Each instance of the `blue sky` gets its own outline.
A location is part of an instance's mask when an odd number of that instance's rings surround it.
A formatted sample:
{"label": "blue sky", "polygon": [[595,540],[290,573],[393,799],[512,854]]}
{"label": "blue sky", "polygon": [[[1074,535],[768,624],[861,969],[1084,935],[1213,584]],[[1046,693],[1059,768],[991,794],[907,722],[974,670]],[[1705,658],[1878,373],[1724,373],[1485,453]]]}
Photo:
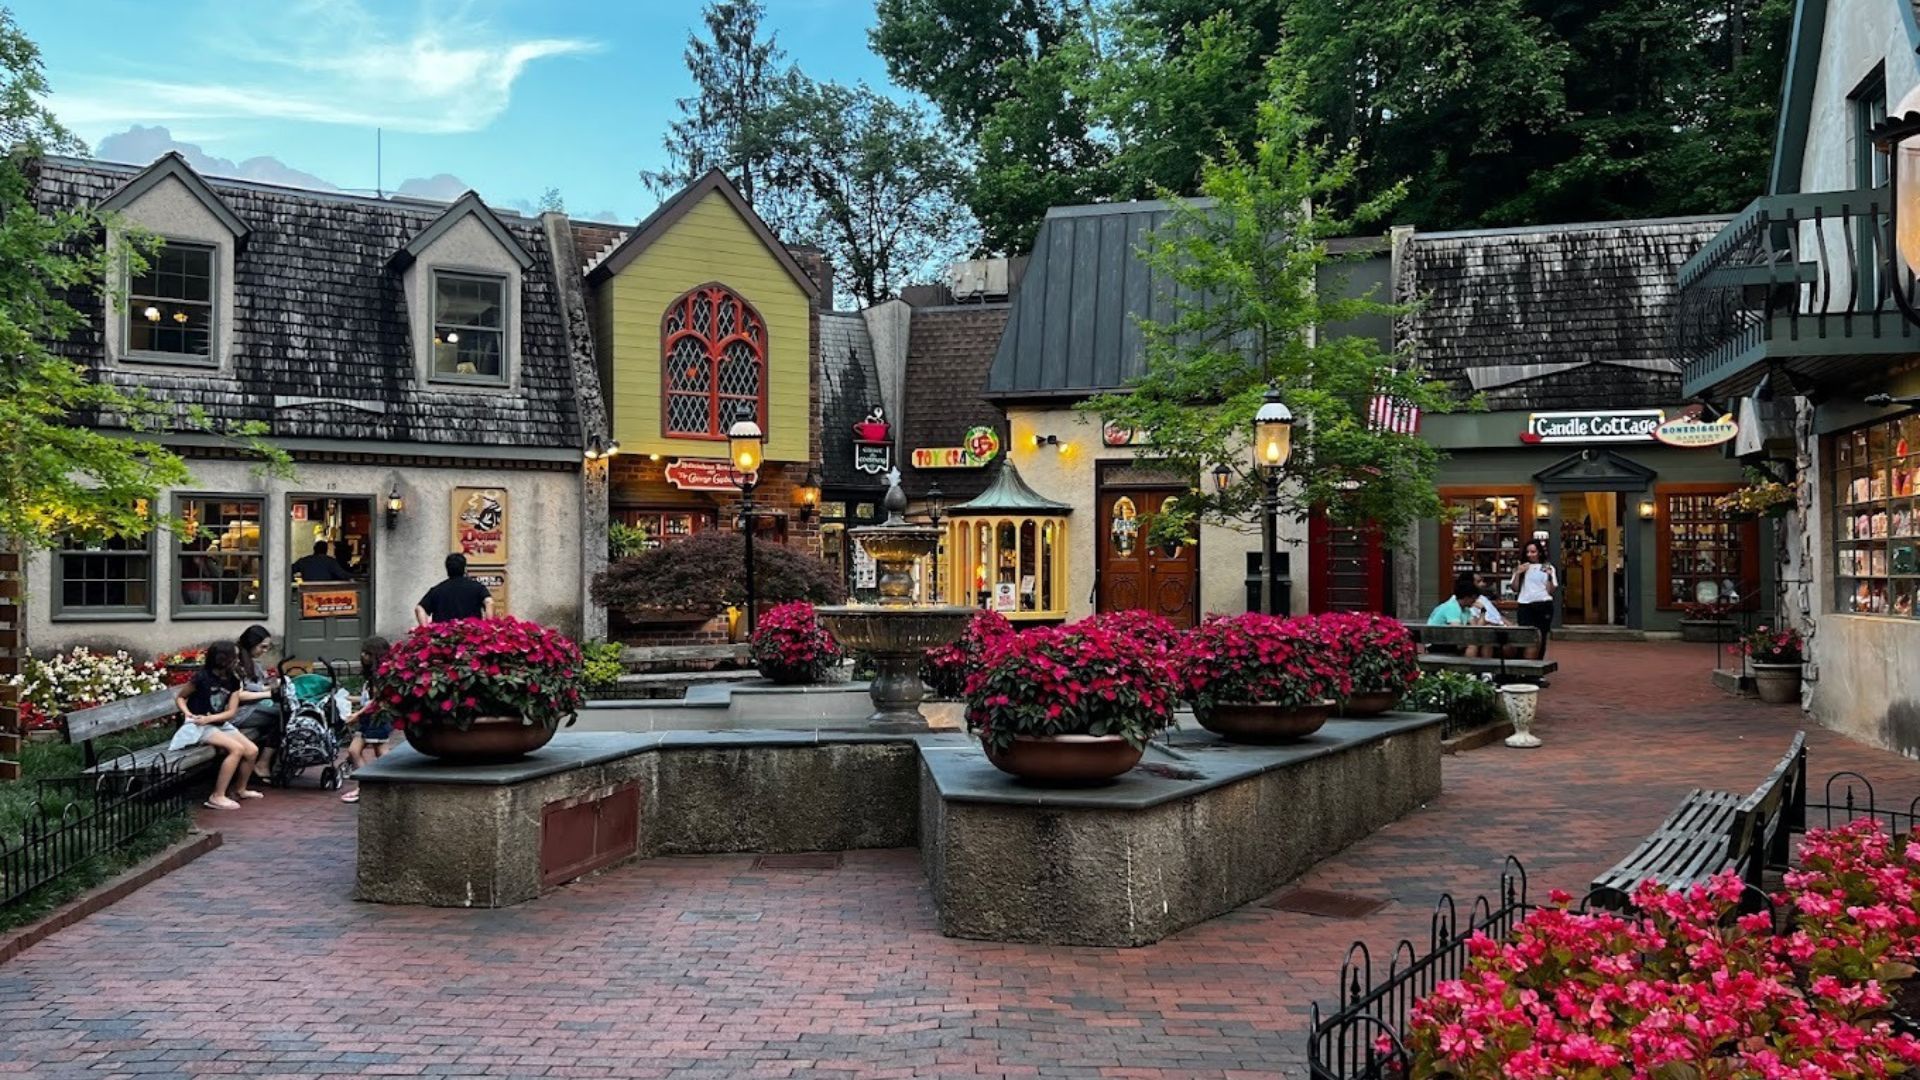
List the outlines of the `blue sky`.
{"label": "blue sky", "polygon": [[[369,191],[376,185],[375,128],[384,130],[384,187],[445,198],[471,187],[499,206],[530,207],[548,186],[558,187],[575,216],[635,221],[658,203],[637,179],[639,170],[664,164],[661,137],[691,85],[680,55],[702,5],[694,0],[3,0],[42,49],[56,114],[103,157],[146,161],[173,147],[207,170],[277,182],[324,183]],[[791,59],[816,78],[885,85],[884,65],[866,48],[873,0],[767,0],[767,24]]]}

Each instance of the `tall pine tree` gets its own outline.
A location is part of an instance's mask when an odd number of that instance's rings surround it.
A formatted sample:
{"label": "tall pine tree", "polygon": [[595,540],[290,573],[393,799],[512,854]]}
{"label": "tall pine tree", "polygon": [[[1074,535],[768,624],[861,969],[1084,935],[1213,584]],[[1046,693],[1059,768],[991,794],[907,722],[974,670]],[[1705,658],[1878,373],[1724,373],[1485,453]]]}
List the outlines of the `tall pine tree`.
{"label": "tall pine tree", "polygon": [[663,143],[670,160],[665,169],[641,172],[642,178],[657,194],[673,193],[715,167],[728,174],[745,198],[759,210],[771,155],[759,119],[773,106],[790,71],[772,34],[762,39],[760,23],[766,11],[760,0],[710,0],[702,14],[706,37],[690,32],[683,58],[695,84],[695,94],[676,100],[682,116],[671,124]]}

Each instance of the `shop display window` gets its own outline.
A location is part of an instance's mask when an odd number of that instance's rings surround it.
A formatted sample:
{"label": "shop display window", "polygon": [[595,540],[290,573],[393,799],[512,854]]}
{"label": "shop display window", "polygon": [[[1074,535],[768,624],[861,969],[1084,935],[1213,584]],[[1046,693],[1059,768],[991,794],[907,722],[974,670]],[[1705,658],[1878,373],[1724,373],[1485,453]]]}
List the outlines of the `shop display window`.
{"label": "shop display window", "polygon": [[638,527],[645,531],[645,545],[648,550],[656,549],[663,545],[687,538],[696,532],[714,528],[716,518],[713,512],[704,510],[627,508],[615,507],[612,511],[613,518],[625,525]]}
{"label": "shop display window", "polygon": [[1837,611],[1912,618],[1920,585],[1920,412],[1835,435],[1832,445],[1829,489],[1833,492],[1833,542]]}
{"label": "shop display window", "polygon": [[1066,605],[1065,587],[1067,571],[1066,521],[1049,515],[1020,517],[960,518],[951,522],[947,545],[949,565],[942,578],[952,602],[999,611],[1012,620],[1064,618]]}
{"label": "shop display window", "polygon": [[1656,492],[1659,607],[1664,610],[1681,610],[1688,604],[1720,602],[1744,606],[1758,589],[1758,524],[1751,518],[1741,518],[1720,507],[1719,501],[1736,489],[1730,485],[1661,485]]}
{"label": "shop display window", "polygon": [[1501,605],[1510,606],[1515,599],[1511,587],[1511,576],[1520,563],[1533,526],[1531,489],[1500,489],[1481,490],[1443,489],[1442,498],[1448,512],[1440,527],[1442,580],[1438,583],[1438,596],[1450,595],[1454,578],[1463,573],[1478,574],[1499,596]]}
{"label": "shop display window", "polygon": [[262,534],[264,503],[258,498],[190,495],[180,496],[175,509],[182,525],[175,535],[176,614],[203,613],[264,615],[266,610],[262,585]]}

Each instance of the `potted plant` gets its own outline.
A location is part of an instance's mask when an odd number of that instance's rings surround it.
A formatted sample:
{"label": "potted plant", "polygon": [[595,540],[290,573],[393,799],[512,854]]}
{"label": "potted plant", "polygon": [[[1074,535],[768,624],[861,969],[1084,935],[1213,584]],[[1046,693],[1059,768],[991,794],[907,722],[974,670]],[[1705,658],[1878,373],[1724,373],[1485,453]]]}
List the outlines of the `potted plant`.
{"label": "potted plant", "polygon": [[1348,692],[1346,671],[1331,654],[1312,619],[1284,620],[1256,613],[1210,619],[1186,634],[1175,651],[1174,662],[1183,695],[1193,703],[1196,718],[1206,729],[1236,742],[1275,742],[1302,738],[1321,728],[1338,698]]}
{"label": "potted plant", "polygon": [[1148,738],[1172,724],[1175,702],[1172,672],[1166,655],[1131,637],[1085,622],[1065,627],[1042,627],[1003,637],[989,648],[980,668],[967,683],[967,724],[978,736],[989,759],[997,768],[1028,781],[1067,785],[1098,783],[1123,774],[1138,763]]}
{"label": "potted plant", "polygon": [[582,700],[582,657],[577,644],[559,632],[525,620],[505,618],[459,620],[416,628],[393,646],[374,674],[372,691],[384,718],[403,731],[410,746],[424,754],[465,764],[514,760],[545,745],[559,726],[572,723]]}
{"label": "potted plant", "polygon": [[1742,649],[1755,673],[1755,686],[1761,701],[1774,704],[1796,703],[1800,700],[1801,672],[1804,643],[1801,634],[1792,627],[1761,625],[1744,636],[1741,642]]}
{"label": "potted plant", "polygon": [[994,644],[1016,633],[1010,621],[997,611],[982,610],[974,615],[960,637],[951,643],[929,650],[924,657],[921,669],[922,681],[934,697],[950,700],[964,700],[968,680],[981,666],[987,653]]}
{"label": "potted plant", "polygon": [[1346,671],[1347,691],[1342,703],[1342,714],[1349,717],[1371,717],[1387,711],[1396,705],[1419,676],[1418,647],[1403,622],[1377,613],[1328,613],[1318,617],[1320,637]]}
{"label": "potted plant", "polygon": [[1113,633],[1135,638],[1147,646],[1170,654],[1177,645],[1183,632],[1165,617],[1140,609],[1128,609],[1097,614],[1084,621]]}
{"label": "potted plant", "polygon": [[761,615],[750,641],[750,651],[757,669],[762,676],[780,685],[810,685],[825,681],[830,670],[845,657],[838,643],[818,620],[813,606],[802,600],[775,607]]}

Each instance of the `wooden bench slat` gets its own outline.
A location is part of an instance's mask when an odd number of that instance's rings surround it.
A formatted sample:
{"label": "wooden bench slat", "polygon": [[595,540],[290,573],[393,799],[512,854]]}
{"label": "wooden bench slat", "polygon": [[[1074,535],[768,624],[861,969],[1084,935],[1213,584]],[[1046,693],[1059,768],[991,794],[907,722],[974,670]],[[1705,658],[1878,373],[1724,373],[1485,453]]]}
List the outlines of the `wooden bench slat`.
{"label": "wooden bench slat", "polygon": [[1405,626],[1416,641],[1428,644],[1487,645],[1530,647],[1539,645],[1541,635],[1537,627],[1512,624],[1502,626],[1480,625],[1451,625],[1420,622],[1405,622]]}
{"label": "wooden bench slat", "polygon": [[67,738],[70,743],[80,743],[177,715],[176,687],[166,687],[130,698],[68,713],[66,717]]}

